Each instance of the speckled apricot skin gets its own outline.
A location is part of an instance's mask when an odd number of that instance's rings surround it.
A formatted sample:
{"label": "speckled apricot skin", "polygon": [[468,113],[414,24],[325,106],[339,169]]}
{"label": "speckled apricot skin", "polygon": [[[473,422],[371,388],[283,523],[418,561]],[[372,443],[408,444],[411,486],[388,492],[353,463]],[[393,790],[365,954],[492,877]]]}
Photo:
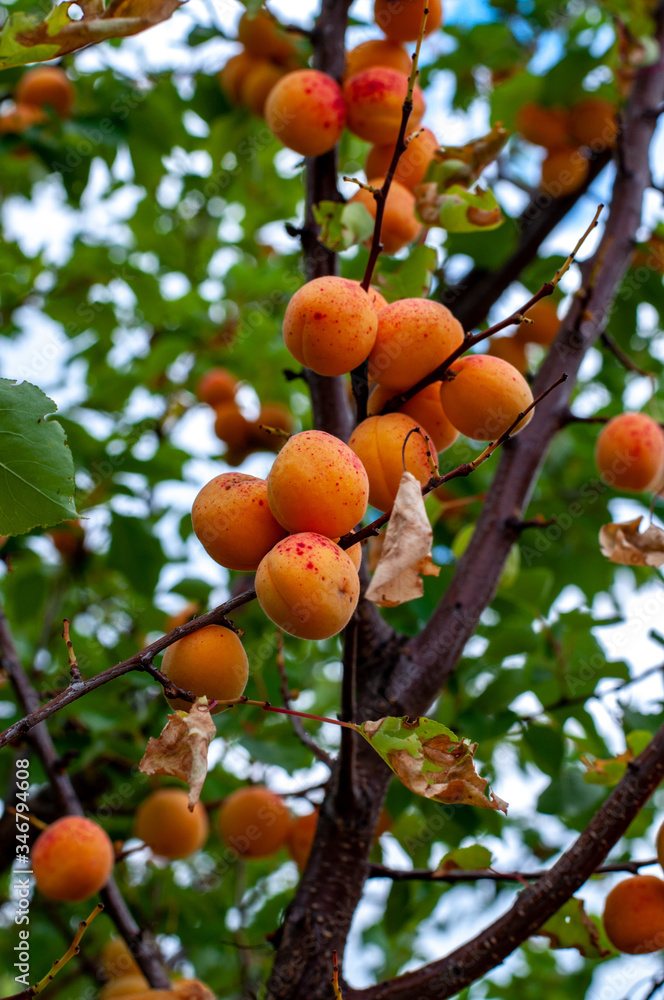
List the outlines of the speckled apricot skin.
{"label": "speckled apricot skin", "polygon": [[289,536],[274,547],[262,561],[256,573],[255,584],[258,600],[265,614],[284,631],[299,638],[318,640],[328,638],[340,632],[348,622],[357,605],[359,597],[359,579],[357,570],[348,554],[329,538],[312,532],[302,532]]}
{"label": "speckled apricot skin", "polygon": [[406,298],[390,304],[379,313],[376,341],[369,357],[369,377],[380,384],[397,391],[402,391],[414,385],[438,366],[457,348],[463,343],[463,328],[444,305],[426,299]]}
{"label": "speckled apricot skin", "polygon": [[[400,413],[392,413],[381,416],[372,416],[360,423],[351,436],[348,444],[360,458],[367,471],[369,479],[369,501],[372,506],[384,513],[392,509],[403,472],[402,454],[404,442],[409,431],[418,426],[411,417]],[[433,474],[427,453],[427,443],[420,434],[413,433],[408,439],[405,454],[405,467],[423,486]]]}
{"label": "speckled apricot skin", "polygon": [[[440,400],[440,380],[426,387],[401,406],[396,412],[403,413],[412,418],[429,436],[437,453],[441,452],[453,444],[458,437],[458,431],[450,422],[443,410]],[[376,386],[369,398],[367,410],[369,416],[379,414],[385,405],[394,396],[394,391],[383,386]]]}
{"label": "speckled apricot skin", "polygon": [[276,458],[267,480],[268,498],[271,510],[278,522],[289,532],[310,531],[333,538],[343,535],[352,530],[365,514],[368,500],[368,484],[367,475],[361,463],[351,449],[337,438],[322,431],[308,430],[292,436],[286,443]]}
{"label": "speckled apricot skin", "polygon": [[268,503],[267,486],[264,480],[241,473],[226,473],[216,477],[203,487],[195,499],[192,509],[192,522],[195,534],[213,560],[227,568],[246,572],[255,570],[263,557],[286,533],[274,518]]}
{"label": "speckled apricot skin", "polygon": [[367,358],[375,341],[377,325],[377,315],[369,296],[357,283],[340,277],[330,276],[315,279],[307,283],[293,295],[286,310],[283,327],[285,345],[296,360],[320,375],[333,376],[350,372]]}
{"label": "speckled apricot skin", "polygon": [[138,806],[135,819],[135,835],[147,845],[156,854],[173,860],[188,857],[200,849],[206,841],[209,831],[209,823],[206,810],[200,800],[191,812],[188,807],[188,793],[185,789],[175,788],[162,788],[154,791]]}
{"label": "speckled apricot skin", "polygon": [[232,793],[223,802],[218,815],[218,825],[220,836],[224,843],[239,855],[250,858],[261,858],[273,855],[285,844],[291,825],[290,814],[282,798],[263,786],[257,785],[241,788]]}
{"label": "speckled apricot skin", "polygon": [[[450,367],[455,376],[451,381],[443,380],[440,392],[442,406],[451,423],[463,434],[474,440],[483,441],[493,441],[506,431],[521,412],[533,402],[533,396],[527,382],[515,367],[498,357],[477,354],[462,358]],[[526,426],[534,414],[531,409],[512,433],[516,434]]]}
{"label": "speckled apricot skin", "polygon": [[554,198],[563,197],[577,191],[586,180],[589,170],[589,161],[577,148],[567,147],[561,147],[549,151],[542,164],[541,189]]}
{"label": "speckled apricot skin", "polygon": [[[164,655],[161,669],[172,681],[184,690],[192,691],[198,697],[206,695],[209,701],[216,700],[221,702],[239,697],[243,694],[248,678],[248,660],[240,639],[232,630],[219,625],[209,625],[182,638],[167,648]],[[176,698],[167,700],[173,709],[188,712],[191,708],[191,703]],[[212,710],[212,714],[222,710],[223,705],[219,705]]]}
{"label": "speckled apricot skin", "polygon": [[407,76],[410,74],[412,63],[410,55],[402,45],[387,39],[372,39],[360,44],[347,53],[346,60],[346,71],[345,76],[349,78],[366,69],[375,66],[388,66]]}
{"label": "speckled apricot skin", "polygon": [[[422,227],[415,215],[415,198],[412,192],[397,182],[393,181],[388,192],[381,231],[381,242],[386,253],[393,254],[414,240],[419,234]],[[372,193],[362,187],[350,198],[351,202],[359,202],[364,205],[375,220],[376,214],[376,202]],[[370,178],[369,184],[374,188],[382,187],[385,177]],[[370,245],[372,239],[368,239],[364,245]]]}
{"label": "speckled apricot skin", "polygon": [[655,491],[664,481],[664,432],[657,422],[646,414],[638,413],[623,413],[611,419],[602,429],[597,440],[595,454],[596,463],[602,479],[616,489],[632,492]]}
{"label": "speckled apricot skin", "polygon": [[664,949],[664,881],[654,876],[637,875],[623,880],[616,885],[607,896],[603,916],[604,929],[610,941],[619,951],[629,954],[644,954]]}
{"label": "speckled apricot skin", "polygon": [[[361,138],[378,145],[395,143],[398,136],[402,118],[402,110],[408,87],[408,76],[387,66],[374,66],[357,73],[345,82],[343,93],[347,109],[347,128]],[[424,96],[419,86],[415,85],[413,96],[413,108],[407,125],[410,132],[419,125],[425,110]]]}
{"label": "speckled apricot skin", "polygon": [[95,822],[85,817],[77,816],[67,816],[53,822],[39,835],[32,848],[31,863],[37,887],[44,896],[55,901],[79,902],[87,899],[98,892],[107,882],[113,869],[115,857],[112,842],[104,830]]}
{"label": "speckled apricot skin", "polygon": [[[395,41],[416,41],[420,32],[425,3],[425,0],[375,0],[374,7],[374,21],[387,37]],[[425,31],[425,37],[441,26],[443,17],[442,8],[442,0],[428,0],[427,5],[429,11]]]}
{"label": "speckled apricot skin", "polygon": [[[412,191],[422,182],[433,157],[434,152],[440,145],[433,132],[427,128],[423,128],[409,141],[406,149],[399,159],[393,179]],[[365,165],[365,172],[368,177],[376,177],[387,173],[394,154],[394,143],[390,144],[373,146],[369,151]]]}
{"label": "speckled apricot skin", "polygon": [[266,124],[285,146],[304,156],[317,156],[329,151],[335,146],[342,134],[346,121],[346,110],[342,90],[333,78],[317,70],[306,69],[289,72],[279,80],[269,93],[264,110]]}
{"label": "speckled apricot skin", "polygon": [[524,314],[532,323],[521,323],[516,330],[515,337],[524,343],[535,343],[545,346],[549,346],[555,338],[560,328],[560,319],[558,318],[556,305],[554,301],[549,299],[541,299]]}

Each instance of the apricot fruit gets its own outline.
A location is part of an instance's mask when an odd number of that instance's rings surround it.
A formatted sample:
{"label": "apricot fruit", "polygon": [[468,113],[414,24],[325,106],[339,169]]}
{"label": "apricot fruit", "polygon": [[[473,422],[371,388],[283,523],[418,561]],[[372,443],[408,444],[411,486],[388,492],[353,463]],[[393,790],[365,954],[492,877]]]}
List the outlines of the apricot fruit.
{"label": "apricot fruit", "polygon": [[623,413],[611,419],[602,429],[597,440],[595,452],[596,463],[602,479],[615,488],[632,492],[640,492],[656,490],[664,474],[664,433],[658,423],[644,413]]}
{"label": "apricot fruit", "polygon": [[570,112],[570,129],[573,139],[580,145],[589,147],[595,152],[611,147],[615,144],[618,132],[618,126],[614,104],[606,99],[589,97],[573,105]]}
{"label": "apricot fruit", "polygon": [[570,132],[570,119],[569,114],[565,109],[557,107],[545,108],[533,102],[528,102],[519,109],[516,116],[516,127],[523,137],[532,144],[551,150],[570,145],[571,141]]}
{"label": "apricot fruit", "polygon": [[[440,400],[440,380],[426,387],[414,396],[396,411],[410,416],[430,438],[436,452],[441,452],[454,443],[458,437],[458,431],[452,426],[442,408]],[[383,386],[377,386],[369,396],[367,411],[369,416],[380,414],[385,405],[394,395],[394,391]]]}
{"label": "apricot fruit", "polygon": [[610,891],[606,899],[603,917],[604,929],[610,941],[617,950],[630,954],[644,954],[664,949],[664,881],[654,876],[637,875],[622,880]]}
{"label": "apricot fruit", "polygon": [[304,156],[318,156],[331,150],[340,138],[346,123],[346,110],[342,90],[333,78],[317,70],[305,69],[289,72],[279,80],[269,93],[264,109],[265,119],[269,128],[285,146]]}
{"label": "apricot fruit", "polygon": [[[374,7],[374,22],[389,39],[398,42],[416,41],[419,36],[425,4],[425,0],[375,0]],[[442,25],[442,0],[427,0],[427,6],[429,11],[424,34],[427,36]]]}
{"label": "apricot fruit", "polygon": [[359,597],[359,580],[357,570],[350,556],[328,537],[311,532],[304,532],[290,535],[274,547],[262,560],[256,573],[255,584],[258,600],[264,612],[274,623],[289,634],[305,639],[324,639],[339,633],[348,622],[357,605]]}
{"label": "apricot fruit", "polygon": [[350,448],[339,439],[322,431],[308,430],[292,436],[277,455],[267,480],[267,487],[270,509],[279,523],[289,532],[314,532],[332,538],[346,534],[362,519],[367,509],[368,487],[367,476],[362,464]]}
{"label": "apricot fruit", "polygon": [[251,68],[240,84],[239,91],[240,103],[257,117],[263,117],[264,109],[267,98],[272,89],[285,72],[283,68],[264,60],[256,66]]}
{"label": "apricot fruit", "polygon": [[578,149],[570,147],[561,147],[549,151],[542,164],[541,189],[554,198],[566,196],[575,192],[584,184],[588,176],[589,168],[589,161]]}
{"label": "apricot fruit", "polygon": [[[402,110],[408,87],[408,76],[388,66],[373,66],[354,75],[345,82],[343,92],[347,110],[347,128],[361,138],[378,145],[395,143],[399,133],[402,117]],[[424,95],[416,83],[413,94],[413,108],[408,123],[411,131],[416,128],[423,116],[425,109]]]}
{"label": "apricot fruit", "polygon": [[327,276],[309,281],[293,295],[286,310],[283,325],[283,335],[286,346],[296,360],[320,375],[333,376],[350,372],[367,358],[375,341],[377,325],[377,314],[368,294],[360,285],[341,277]]}
{"label": "apricot fruit", "polygon": [[375,66],[388,66],[409,77],[412,65],[411,57],[401,44],[387,39],[373,39],[363,42],[346,54],[346,71],[345,76],[349,78],[365,69]]}
{"label": "apricot fruit", "polygon": [[221,87],[228,97],[232,104],[239,105],[241,100],[240,94],[242,84],[249,72],[262,64],[262,61],[245,50],[231,57],[217,75]]}
{"label": "apricot fruit", "polygon": [[[175,684],[199,697],[207,696],[208,700],[226,701],[241,697],[248,679],[248,660],[240,639],[231,629],[217,625],[208,625],[178,640],[167,648],[164,654],[161,669]],[[188,712],[192,703],[176,698],[168,701],[173,709]],[[219,712],[223,706],[217,706],[212,713]]]}
{"label": "apricot fruit", "polygon": [[560,328],[560,321],[558,317],[556,304],[553,300],[547,298],[537,301],[524,315],[533,322],[523,323],[518,326],[515,337],[524,343],[535,343],[545,346],[549,346],[555,338]]}
{"label": "apricot fruit", "polygon": [[144,842],[157,855],[173,860],[188,857],[200,849],[206,841],[209,831],[209,824],[206,809],[200,801],[196,803],[193,812],[188,809],[188,790],[176,788],[161,788],[151,793],[139,806],[136,814],[134,828],[135,836]]}
{"label": "apricot fruit", "polygon": [[192,521],[194,532],[210,557],[226,568],[243,571],[255,570],[263,557],[287,533],[275,519],[268,504],[267,486],[264,480],[245,474],[233,472],[219,475],[204,486],[195,499],[192,509]]}
{"label": "apricot fruit", "polygon": [[127,1000],[136,996],[145,996],[151,992],[149,983],[145,977],[139,972],[138,974],[122,976],[112,980],[103,987],[99,994],[99,1000]]}
{"label": "apricot fruit", "polygon": [[300,872],[304,871],[312,847],[318,820],[319,812],[317,808],[311,813],[294,818],[289,829],[286,845],[291,858],[295,861]]}
{"label": "apricot fruit", "polygon": [[462,326],[444,305],[426,299],[406,298],[392,303],[379,312],[376,341],[369,357],[369,376],[380,384],[399,392],[412,386],[435,369],[455,350],[463,343],[464,335]]}
{"label": "apricot fruit", "polygon": [[[489,339],[488,354],[491,356],[501,358],[515,367],[521,374],[525,374],[528,369],[528,362],[525,347],[525,342],[515,336],[509,336],[505,337],[498,337]],[[531,326],[528,330],[532,330]]]}
{"label": "apricot fruit", "polygon": [[241,451],[248,446],[251,434],[251,426],[239,409],[234,401],[219,404],[214,407],[215,413],[214,431],[217,437],[225,443],[230,450]]}
{"label": "apricot fruit", "polygon": [[[369,503],[382,512],[390,511],[393,506],[404,469],[402,458],[404,442],[408,433],[419,425],[404,413],[391,413],[381,416],[371,416],[361,422],[351,435],[349,445],[358,455],[367,471],[369,479]],[[427,452],[427,441],[419,434],[413,433],[408,439],[405,451],[405,467],[423,486],[429,481],[432,471]]]}
{"label": "apricot fruit", "polygon": [[[399,159],[394,175],[394,180],[413,191],[424,179],[428,168],[434,157],[434,153],[440,145],[433,132],[427,128],[423,128],[414,134],[414,138],[410,138],[406,149]],[[365,172],[368,177],[386,175],[392,160],[395,148],[393,144],[373,146],[368,153],[365,165]]]}
{"label": "apricot fruit", "polygon": [[[520,413],[533,402],[532,392],[525,379],[515,367],[502,359],[487,355],[475,354],[463,358],[455,362],[450,369],[454,376],[453,380],[443,380],[440,392],[442,406],[451,423],[462,433],[474,440],[485,441],[495,440],[508,429]],[[530,410],[512,433],[517,433],[525,427],[532,417],[534,411]]]}
{"label": "apricot fruit", "polygon": [[29,104],[16,104],[13,111],[4,112],[0,117],[0,134],[14,134],[19,135],[31,128],[47,121],[47,116],[41,107]]}
{"label": "apricot fruit", "polygon": [[[416,238],[423,227],[415,215],[415,198],[412,192],[402,185],[393,181],[387,195],[381,231],[381,242],[386,254],[394,254]],[[377,208],[373,193],[361,187],[351,198],[350,202],[359,202],[365,206],[375,220]],[[384,185],[385,177],[370,179],[369,184],[374,188],[379,189]],[[365,243],[370,246],[371,238]]]}
{"label": "apricot fruit", "polygon": [[238,855],[250,858],[263,858],[273,855],[285,844],[291,825],[290,814],[282,798],[265,787],[257,785],[238,789],[226,798],[222,804],[218,816],[218,826],[221,839]]}
{"label": "apricot fruit", "polygon": [[76,816],[65,816],[52,823],[37,838],[31,850],[31,863],[37,887],[44,896],[55,901],[80,902],[97,893],[107,882],[113,869],[115,858],[113,845],[107,833],[96,823],[86,817]]}
{"label": "apricot fruit", "polygon": [[31,105],[41,107],[51,107],[62,119],[70,116],[75,98],[75,91],[73,83],[68,77],[63,69],[58,66],[49,66],[41,65],[27,71],[23,74],[16,88],[15,97],[17,105]]}
{"label": "apricot fruit", "polygon": [[224,368],[212,368],[203,374],[196,383],[195,394],[198,400],[209,405],[214,408],[224,403],[233,402],[238,382],[234,375]]}
{"label": "apricot fruit", "polygon": [[[293,428],[293,417],[286,407],[279,403],[265,403],[261,407],[258,419],[251,423],[251,443],[257,447],[273,451],[278,451],[284,442],[286,436],[291,435]],[[286,435],[274,434],[272,430],[284,431]]]}
{"label": "apricot fruit", "polygon": [[260,10],[252,15],[246,12],[242,15],[238,27],[238,40],[251,55],[278,62],[286,62],[294,55],[295,47],[291,40],[277,19],[265,10]]}
{"label": "apricot fruit", "polygon": [[111,937],[104,946],[101,952],[99,961],[102,969],[107,979],[112,980],[138,977],[147,983],[140,970],[124,939],[117,937]]}

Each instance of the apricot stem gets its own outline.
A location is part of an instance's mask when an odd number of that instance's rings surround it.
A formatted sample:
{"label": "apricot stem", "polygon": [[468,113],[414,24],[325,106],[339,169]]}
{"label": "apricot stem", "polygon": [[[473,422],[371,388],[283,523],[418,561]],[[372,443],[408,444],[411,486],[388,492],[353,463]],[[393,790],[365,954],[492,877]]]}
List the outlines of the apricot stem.
{"label": "apricot stem", "polygon": [[98,914],[104,910],[103,904],[98,904],[91,913],[87,919],[80,922],[75,936],[71,944],[63,956],[55,961],[52,965],[50,971],[32,988],[32,995],[37,995],[45,989],[71,958],[79,954],[80,950],[80,942],[82,937],[86,930]]}
{"label": "apricot stem", "polygon": [[70,638],[70,621],[67,619],[63,619],[63,631],[62,635],[65,641],[68,652],[68,656],[70,667],[70,674],[74,683],[79,683],[83,681],[82,677],[73,648],[73,644]]}

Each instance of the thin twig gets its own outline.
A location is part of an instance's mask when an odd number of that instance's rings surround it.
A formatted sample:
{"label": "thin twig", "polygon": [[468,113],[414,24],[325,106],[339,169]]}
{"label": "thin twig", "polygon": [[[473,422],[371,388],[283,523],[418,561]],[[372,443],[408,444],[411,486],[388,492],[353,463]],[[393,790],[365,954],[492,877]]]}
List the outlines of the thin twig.
{"label": "thin twig", "polygon": [[642,376],[652,379],[656,379],[655,374],[642,368],[635,363],[630,357],[617,343],[605,329],[600,336],[600,340],[617,359],[622,366],[627,370]]}
{"label": "thin twig", "polygon": [[[394,881],[427,881],[453,884],[474,882],[482,880],[498,882],[514,882],[521,883],[538,880],[548,874],[546,869],[530,872],[500,872],[491,868],[470,870],[471,869],[456,869],[445,871],[422,869],[398,870],[378,863],[369,865],[368,878],[388,878]],[[609,863],[598,867],[593,874],[598,875],[625,872],[636,875],[642,867],[658,864],[657,858],[633,861]]]}
{"label": "thin twig", "polygon": [[67,619],[63,619],[63,630],[62,637],[64,638],[68,653],[68,657],[70,666],[70,674],[74,683],[81,683],[83,679],[74,651],[72,642],[70,638],[70,621]]}

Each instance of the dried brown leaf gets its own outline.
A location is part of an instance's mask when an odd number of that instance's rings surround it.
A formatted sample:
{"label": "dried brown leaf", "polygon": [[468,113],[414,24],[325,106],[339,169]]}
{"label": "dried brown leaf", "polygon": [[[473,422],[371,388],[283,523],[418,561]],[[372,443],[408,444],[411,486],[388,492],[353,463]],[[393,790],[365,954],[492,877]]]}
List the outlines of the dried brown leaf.
{"label": "dried brown leaf", "polygon": [[422,596],[424,587],[421,575],[439,576],[440,568],[431,560],[431,547],[433,535],[426,513],[420,485],[412,474],[404,471],[386,532],[382,553],[366,593],[366,598],[383,607],[393,607]]}
{"label": "dried brown leaf", "polygon": [[216,729],[211,717],[207,699],[203,697],[196,700],[189,713],[179,712],[169,715],[167,723],[158,738],[150,738],[144,756],[139,765],[139,770],[147,774],[163,774],[180,778],[189,784],[189,808],[192,812],[198,800],[207,774],[207,757],[209,744],[216,734]]}
{"label": "dried brown leaf", "polygon": [[652,525],[643,532],[639,532],[639,527],[643,518],[639,517],[632,521],[605,525],[600,529],[599,538],[602,554],[611,561],[619,564],[658,567],[664,566],[664,530]]}

